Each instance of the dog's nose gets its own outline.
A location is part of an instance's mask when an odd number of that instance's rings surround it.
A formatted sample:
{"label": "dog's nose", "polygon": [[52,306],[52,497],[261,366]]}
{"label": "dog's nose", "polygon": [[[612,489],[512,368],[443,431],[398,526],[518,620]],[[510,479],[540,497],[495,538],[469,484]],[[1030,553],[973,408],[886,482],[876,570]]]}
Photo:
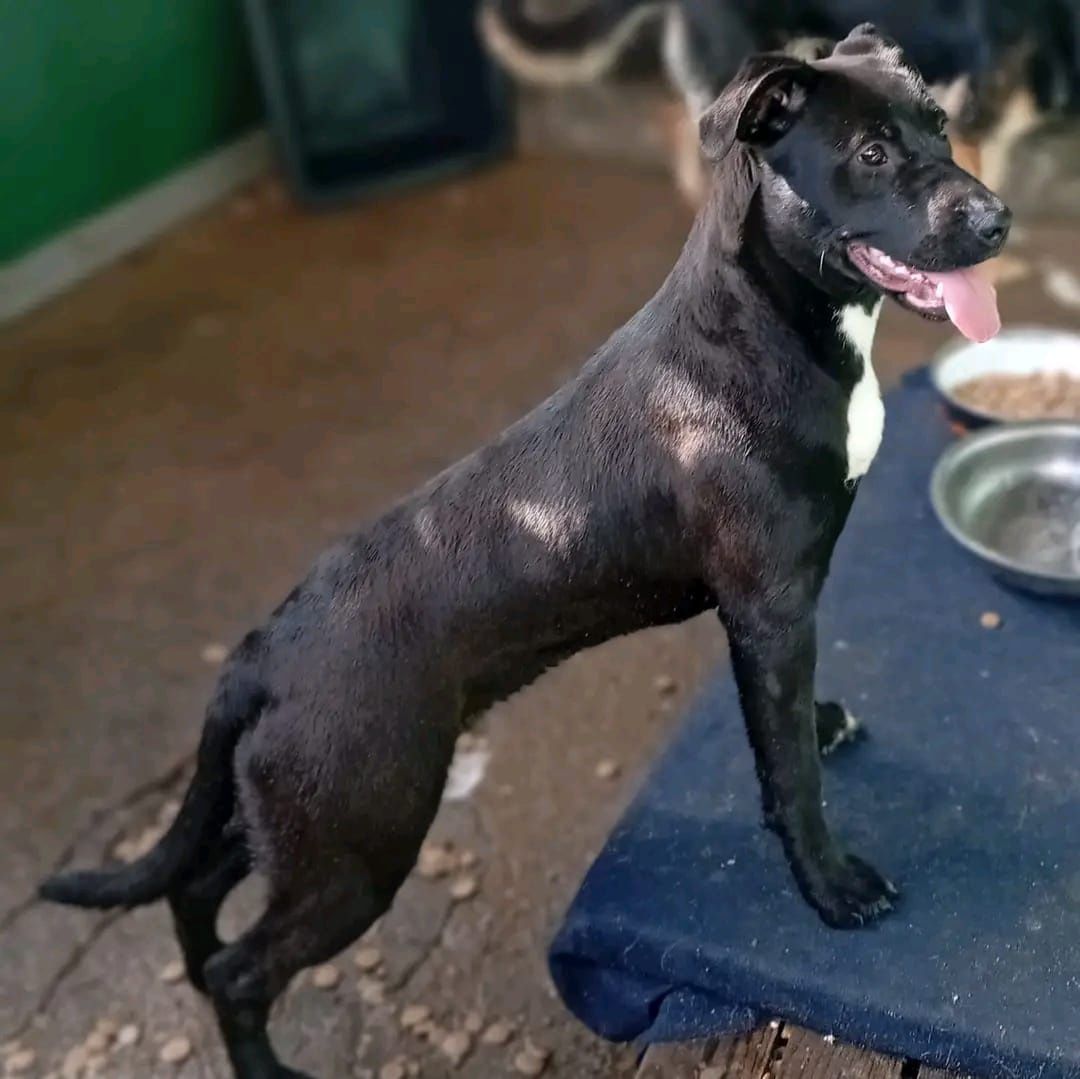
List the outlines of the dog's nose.
{"label": "dog's nose", "polygon": [[972,196],[967,203],[966,214],[970,227],[978,238],[988,249],[995,250],[1002,246],[1007,236],[1011,224],[1012,214],[1008,207],[997,197],[988,192],[984,194]]}

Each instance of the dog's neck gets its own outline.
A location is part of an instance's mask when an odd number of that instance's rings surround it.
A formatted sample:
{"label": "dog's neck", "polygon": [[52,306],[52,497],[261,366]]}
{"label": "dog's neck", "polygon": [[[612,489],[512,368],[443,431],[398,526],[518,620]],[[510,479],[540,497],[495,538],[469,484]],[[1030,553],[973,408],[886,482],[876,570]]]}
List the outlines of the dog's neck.
{"label": "dog's neck", "polygon": [[757,290],[767,297],[779,317],[813,345],[832,331],[842,310],[854,304],[869,309],[876,298],[871,290],[858,285],[835,269],[821,254],[828,231],[783,180],[762,163],[753,161],[746,152],[737,150],[719,165],[708,200],[698,215],[682,258],[688,263],[686,276],[693,284],[702,320],[707,322],[712,310],[717,318],[724,318],[722,305],[709,302],[717,283],[715,268],[721,264],[736,264]]}

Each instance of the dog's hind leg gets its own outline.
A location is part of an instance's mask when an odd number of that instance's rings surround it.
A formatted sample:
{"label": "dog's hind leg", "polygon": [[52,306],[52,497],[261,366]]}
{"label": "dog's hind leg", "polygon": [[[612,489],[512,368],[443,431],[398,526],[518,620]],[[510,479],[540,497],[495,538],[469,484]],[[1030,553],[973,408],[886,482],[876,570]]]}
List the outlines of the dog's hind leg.
{"label": "dog's hind leg", "polygon": [[253,927],[209,958],[205,969],[206,981],[237,1079],[277,1079],[300,1075],[278,1063],[268,1036],[267,1023],[271,1005],[296,973],[308,966],[328,960],[361,935],[387,910],[399,881],[390,887],[378,888],[360,856],[341,850],[317,863],[307,863],[285,891],[271,883],[271,894],[266,910]]}
{"label": "dog's hind leg", "polygon": [[183,956],[188,978],[194,988],[203,993],[207,992],[204,969],[209,958],[223,947],[216,928],[217,917],[222,904],[234,887],[248,875],[251,867],[250,856],[241,834],[234,833],[224,837],[209,853],[204,868],[194,877],[169,892],[167,897],[172,913],[176,934]]}

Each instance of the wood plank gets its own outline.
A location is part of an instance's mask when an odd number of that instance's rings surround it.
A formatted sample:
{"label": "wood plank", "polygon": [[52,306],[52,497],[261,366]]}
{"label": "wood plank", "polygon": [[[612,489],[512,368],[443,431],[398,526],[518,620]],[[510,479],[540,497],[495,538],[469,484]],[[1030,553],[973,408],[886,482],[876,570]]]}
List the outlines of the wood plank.
{"label": "wood plank", "polygon": [[741,1037],[722,1040],[715,1049],[707,1069],[703,1070],[701,1079],[760,1079],[768,1072],[778,1044],[781,1040],[783,1032],[782,1024],[778,1020]]}
{"label": "wood plank", "polygon": [[648,1048],[642,1060],[636,1079],[696,1079],[702,1069],[707,1063],[714,1050],[713,1040],[682,1043],[653,1045]]}
{"label": "wood plank", "polygon": [[766,1073],[781,1033],[781,1025],[777,1022],[765,1026],[746,1035],[720,1038],[677,1045],[659,1045],[648,1048],[636,1079],[760,1079]]}
{"label": "wood plank", "polygon": [[839,1043],[830,1042],[818,1035],[794,1026],[785,1026],[783,1032],[788,1041],[779,1047],[778,1056],[770,1068],[773,1079],[868,1079],[900,1079],[903,1062]]}

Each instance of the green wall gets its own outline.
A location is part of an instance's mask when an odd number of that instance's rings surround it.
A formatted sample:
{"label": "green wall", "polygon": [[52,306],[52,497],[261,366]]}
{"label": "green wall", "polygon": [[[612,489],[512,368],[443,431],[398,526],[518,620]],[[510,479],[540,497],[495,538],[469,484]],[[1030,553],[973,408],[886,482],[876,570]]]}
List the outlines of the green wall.
{"label": "green wall", "polygon": [[237,0],[0,0],[0,261],[17,256],[56,233],[206,153],[255,124],[261,110]]}

